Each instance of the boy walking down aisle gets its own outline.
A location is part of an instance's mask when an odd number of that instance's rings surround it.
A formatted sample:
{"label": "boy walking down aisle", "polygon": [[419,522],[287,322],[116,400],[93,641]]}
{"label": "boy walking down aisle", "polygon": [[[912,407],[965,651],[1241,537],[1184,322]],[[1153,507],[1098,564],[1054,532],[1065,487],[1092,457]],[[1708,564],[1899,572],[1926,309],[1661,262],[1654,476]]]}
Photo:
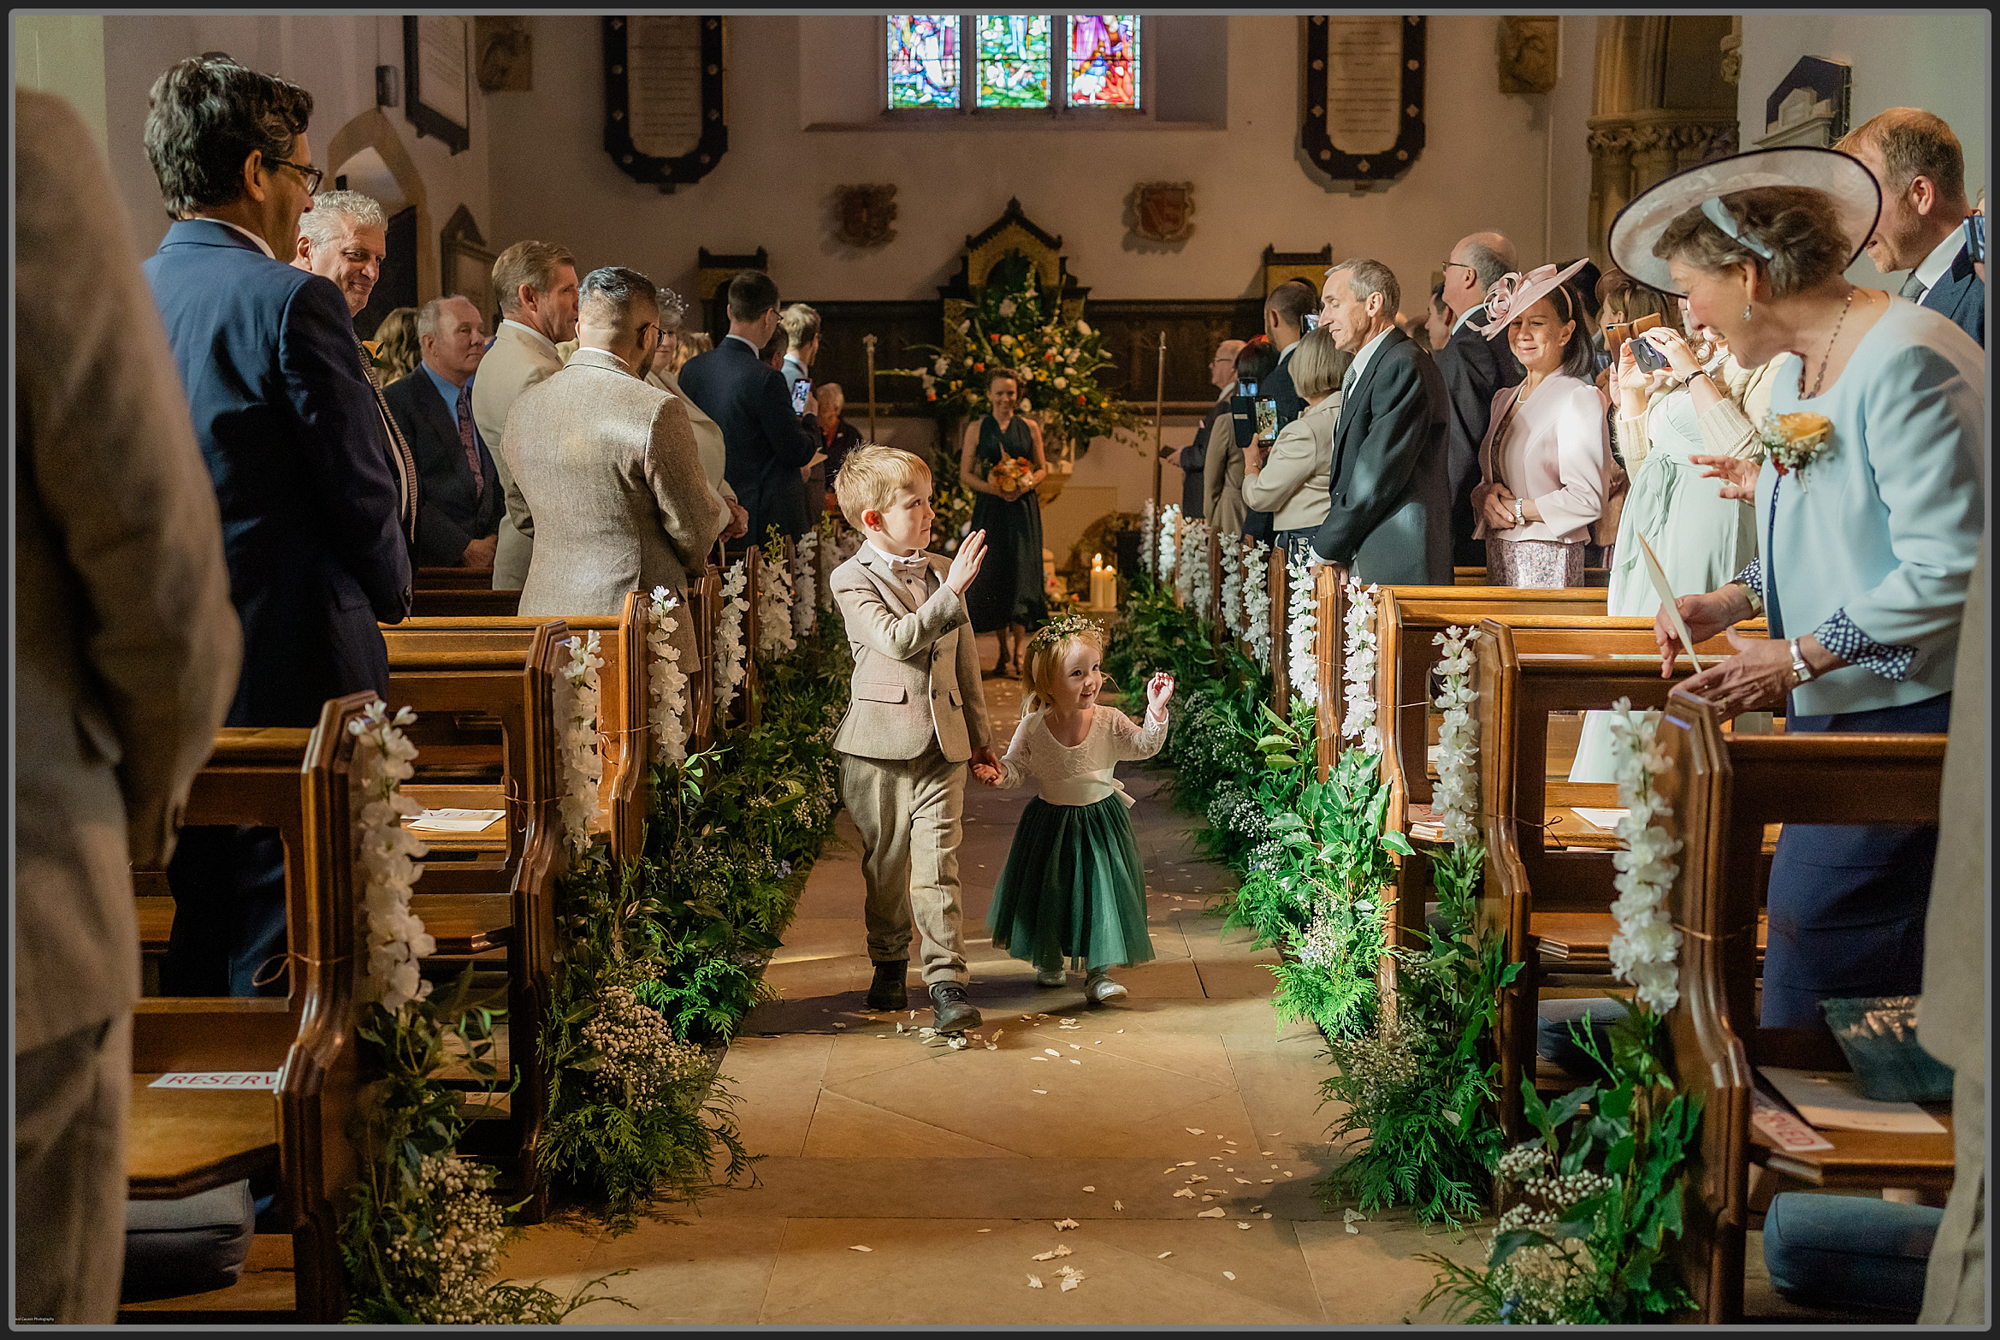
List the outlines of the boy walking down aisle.
{"label": "boy walking down aisle", "polygon": [[984,532],[970,534],[952,560],[925,552],[933,522],[931,469],[908,451],[870,444],[850,452],[835,483],[840,510],[867,539],[858,553],[834,570],[829,586],[841,609],[854,660],[850,705],[833,742],[842,755],[841,796],[862,836],[867,940],[875,975],[865,1003],[874,1010],[907,1008],[906,976],[912,931],[921,939],[923,979],[930,990],[938,1032],[955,1032],[979,1025],[982,1017],[966,998],[958,860],[967,761],[996,767],[974,636],[963,598],[984,557]]}

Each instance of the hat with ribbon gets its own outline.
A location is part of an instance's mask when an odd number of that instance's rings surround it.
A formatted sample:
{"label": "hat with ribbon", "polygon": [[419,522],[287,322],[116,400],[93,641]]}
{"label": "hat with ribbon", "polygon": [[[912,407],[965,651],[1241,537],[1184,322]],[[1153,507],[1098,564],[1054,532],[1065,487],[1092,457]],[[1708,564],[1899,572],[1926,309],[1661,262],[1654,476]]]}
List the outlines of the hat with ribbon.
{"label": "hat with ribbon", "polygon": [[1479,332],[1490,338],[1568,280],[1579,273],[1589,259],[1584,257],[1559,270],[1555,264],[1548,264],[1526,273],[1513,272],[1502,276],[1489,291],[1485,304],[1487,318]]}
{"label": "hat with ribbon", "polygon": [[1849,248],[1848,265],[1860,255],[1877,224],[1882,206],[1881,187],[1869,169],[1853,156],[1828,148],[1793,147],[1752,151],[1702,163],[1660,181],[1629,202],[1612,222],[1608,246],[1614,262],[1626,273],[1651,288],[1675,296],[1685,296],[1673,279],[1667,260],[1654,255],[1652,249],[1673,221],[1698,208],[1714,226],[1752,253],[1768,261],[1773,256],[1768,242],[1745,229],[1726,201],[1734,193],[1759,188],[1800,187],[1819,191],[1831,196],[1843,238]]}

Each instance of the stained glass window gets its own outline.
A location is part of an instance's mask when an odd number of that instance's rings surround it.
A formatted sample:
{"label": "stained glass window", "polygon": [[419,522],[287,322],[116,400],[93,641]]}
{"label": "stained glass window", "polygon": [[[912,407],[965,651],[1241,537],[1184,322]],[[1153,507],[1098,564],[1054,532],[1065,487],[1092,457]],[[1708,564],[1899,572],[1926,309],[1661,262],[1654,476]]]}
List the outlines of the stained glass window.
{"label": "stained glass window", "polygon": [[1071,16],[1068,20],[1067,101],[1071,107],[1111,107],[1136,108],[1139,104],[1140,15],[1133,14]]}
{"label": "stained glass window", "polygon": [[982,108],[1045,108],[1050,102],[1052,79],[1050,42],[1051,24],[1049,15],[977,15],[977,107]]}
{"label": "stained glass window", "polygon": [[959,17],[955,15],[889,15],[888,20],[889,105],[890,109],[959,108],[960,71]]}

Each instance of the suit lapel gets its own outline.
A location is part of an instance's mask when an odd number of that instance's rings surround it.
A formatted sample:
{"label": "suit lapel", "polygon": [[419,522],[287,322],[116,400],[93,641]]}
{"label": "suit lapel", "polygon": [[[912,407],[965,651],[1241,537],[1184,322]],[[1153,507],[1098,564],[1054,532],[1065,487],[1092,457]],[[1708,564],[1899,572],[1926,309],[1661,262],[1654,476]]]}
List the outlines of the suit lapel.
{"label": "suit lapel", "polygon": [[400,520],[408,543],[416,543],[419,487],[415,457],[387,404],[375,369],[358,334],[354,337],[364,379],[368,382],[389,442],[399,485]]}
{"label": "suit lapel", "polygon": [[872,547],[864,542],[863,563],[877,584],[887,590],[899,604],[909,612],[914,613],[921,608],[921,602],[912,603],[912,594],[887,559]]}

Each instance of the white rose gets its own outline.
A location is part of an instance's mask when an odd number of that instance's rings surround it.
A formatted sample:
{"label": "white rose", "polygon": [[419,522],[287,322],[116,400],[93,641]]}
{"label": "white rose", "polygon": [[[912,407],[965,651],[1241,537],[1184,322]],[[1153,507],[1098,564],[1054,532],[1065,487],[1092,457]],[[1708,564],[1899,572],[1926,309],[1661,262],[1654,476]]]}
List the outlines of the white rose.
{"label": "white rose", "polygon": [[948,369],[948,360],[945,356],[941,356],[934,362],[933,371],[936,375],[943,375],[947,373]]}
{"label": "white rose", "polygon": [[1054,379],[1053,385],[1058,389],[1065,389],[1068,384],[1067,377],[1059,376]]}
{"label": "white rose", "polygon": [[1011,298],[1005,298],[998,304],[998,314],[1003,317],[1011,317],[1016,311],[1016,302]]}
{"label": "white rose", "polygon": [[1087,338],[1093,333],[1086,321],[1079,320],[1076,325],[1077,332],[1082,336]]}

